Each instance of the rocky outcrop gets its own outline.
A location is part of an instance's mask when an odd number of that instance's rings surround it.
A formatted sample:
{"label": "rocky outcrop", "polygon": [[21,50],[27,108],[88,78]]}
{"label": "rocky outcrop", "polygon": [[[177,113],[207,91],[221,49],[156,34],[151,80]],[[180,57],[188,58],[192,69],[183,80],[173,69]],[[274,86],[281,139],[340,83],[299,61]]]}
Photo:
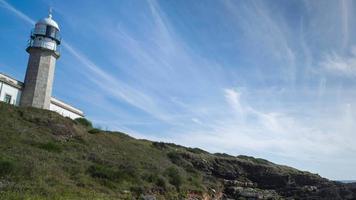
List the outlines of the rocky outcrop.
{"label": "rocky outcrop", "polygon": [[251,157],[241,156],[237,157],[216,155],[212,157],[205,156],[205,155],[182,152],[176,152],[174,156],[171,155],[170,158],[175,158],[171,161],[179,165],[191,165],[196,169],[203,173],[207,177],[212,177],[218,179],[223,186],[223,199],[287,199],[330,199],[337,200],[356,199],[356,186],[351,184],[343,184],[331,181],[327,179],[323,178],[316,174],[300,171],[290,167],[278,165],[262,159],[256,159]]}

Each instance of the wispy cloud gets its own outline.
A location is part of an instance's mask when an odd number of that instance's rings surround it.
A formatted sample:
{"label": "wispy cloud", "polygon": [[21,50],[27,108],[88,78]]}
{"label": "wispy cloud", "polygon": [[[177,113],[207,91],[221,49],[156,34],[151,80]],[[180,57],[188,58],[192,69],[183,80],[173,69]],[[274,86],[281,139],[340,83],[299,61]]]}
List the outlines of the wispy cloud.
{"label": "wispy cloud", "polygon": [[[345,129],[342,133],[334,134],[339,130],[341,126],[345,127],[346,120],[350,122],[355,120],[354,116],[349,115],[353,112],[349,107],[338,114],[346,118],[337,123],[331,118],[315,119],[308,117],[304,119],[298,119],[287,113],[283,112],[267,112],[259,110],[246,103],[240,104],[240,100],[243,96],[234,89],[225,89],[226,92],[225,97],[232,111],[241,114],[241,110],[236,110],[236,104],[244,108],[244,114],[250,119],[241,124],[239,117],[220,119],[223,121],[216,121],[211,129],[201,132],[198,130],[180,135],[176,140],[183,141],[191,145],[198,144],[204,147],[210,146],[214,148],[218,147],[222,148],[226,151],[254,152],[261,156],[267,156],[262,152],[266,151],[278,155],[292,159],[299,159],[313,161],[317,156],[319,161],[326,161],[330,156],[334,156],[349,151],[352,145],[344,140],[350,132],[353,126],[348,125],[347,132]],[[333,145],[329,141],[334,141]]]}
{"label": "wispy cloud", "polygon": [[336,53],[335,52],[326,54],[323,59],[320,63],[321,68],[332,75],[348,77],[355,77],[356,75],[356,47],[353,47],[350,54],[349,55],[343,56],[340,55]]}
{"label": "wispy cloud", "polygon": [[276,69],[270,69],[268,70],[261,67],[262,73],[266,73],[274,72],[279,74],[282,73],[282,76],[275,77],[276,74],[264,74],[266,79],[269,76],[273,76],[274,79],[283,77],[284,81],[290,84],[295,84],[297,72],[296,63],[296,56],[292,46],[291,48],[292,42],[289,38],[293,30],[283,18],[276,13],[272,13],[262,1],[250,1],[242,5],[240,2],[227,0],[223,1],[230,17],[234,19],[233,21],[245,34],[248,39],[249,45],[253,45],[262,50],[255,56],[259,56],[267,62],[271,62],[268,60],[274,60],[280,64],[276,66]]}
{"label": "wispy cloud", "polygon": [[7,9],[26,22],[33,25],[35,24],[35,21],[20,11],[18,10],[10,4],[8,3],[4,0],[0,0],[0,5],[5,8]]}
{"label": "wispy cloud", "polygon": [[155,117],[162,120],[166,120],[150,97],[139,91],[129,86],[125,83],[110,75],[106,72],[102,70],[102,68],[98,66],[89,59],[79,51],[75,49],[69,44],[64,42],[63,45],[66,49],[86,67],[92,72],[88,77],[92,81],[104,91],[108,94],[120,100],[122,100],[130,104],[151,114]]}

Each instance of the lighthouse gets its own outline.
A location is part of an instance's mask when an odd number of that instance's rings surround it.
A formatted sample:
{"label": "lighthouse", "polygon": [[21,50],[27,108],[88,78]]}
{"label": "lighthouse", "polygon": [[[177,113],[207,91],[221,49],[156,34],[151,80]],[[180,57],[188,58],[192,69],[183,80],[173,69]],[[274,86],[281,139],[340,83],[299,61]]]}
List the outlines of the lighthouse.
{"label": "lighthouse", "polygon": [[34,28],[31,32],[30,38],[26,50],[29,54],[29,56],[25,78],[24,82],[16,79],[4,73],[0,72],[0,101],[17,106],[32,107],[54,111],[66,117],[73,119],[85,117],[83,111],[52,96],[51,97],[56,61],[60,56],[59,47],[61,43],[61,38],[59,34],[60,29],[57,23],[52,18],[52,13],[50,9],[48,17],[43,18],[36,23]]}
{"label": "lighthouse", "polygon": [[30,39],[26,50],[29,54],[29,56],[23,89],[21,96],[20,105],[23,106],[40,108],[45,109],[50,109],[52,90],[56,61],[60,56],[59,47],[61,43],[60,30],[57,22],[52,19],[52,13],[50,9],[48,17],[43,18],[36,23],[34,28],[31,32]]}

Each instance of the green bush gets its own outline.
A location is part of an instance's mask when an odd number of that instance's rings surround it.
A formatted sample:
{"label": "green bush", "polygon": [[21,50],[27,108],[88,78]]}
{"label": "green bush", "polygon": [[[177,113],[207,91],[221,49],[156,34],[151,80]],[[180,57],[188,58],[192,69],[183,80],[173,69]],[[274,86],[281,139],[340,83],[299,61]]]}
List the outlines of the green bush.
{"label": "green bush", "polygon": [[0,177],[5,176],[11,173],[12,171],[13,173],[14,168],[14,164],[11,162],[6,160],[2,160],[1,158],[0,163]]}
{"label": "green bush", "polygon": [[49,143],[38,144],[34,145],[41,149],[51,152],[58,153],[62,152],[62,149],[60,145],[52,142],[47,142]]}
{"label": "green bush", "polygon": [[145,190],[146,189],[142,186],[132,186],[130,189],[130,190],[135,196],[139,196],[143,194],[144,194]]}
{"label": "green bush", "polygon": [[92,122],[85,118],[76,118],[74,121],[78,124],[80,124],[87,128],[93,128]]}
{"label": "green bush", "polygon": [[270,164],[270,162],[264,159],[259,158],[255,158],[251,156],[240,155],[236,157],[238,158],[249,161],[259,164]]}
{"label": "green bush", "polygon": [[101,130],[97,128],[92,128],[94,129],[91,129],[87,132],[91,134],[96,134],[101,132]]}
{"label": "green bush", "polygon": [[87,171],[87,173],[89,173],[91,177],[95,178],[104,179],[117,182],[125,180],[125,181],[132,182],[138,182],[137,171],[134,167],[128,167],[122,166],[118,168],[117,167],[113,167],[97,164],[94,165],[90,166]]}
{"label": "green bush", "polygon": [[187,152],[188,151],[192,153],[199,154],[207,154],[208,152],[203,150],[199,148],[187,148]]}
{"label": "green bush", "polygon": [[179,166],[184,168],[187,172],[195,174],[197,173],[197,171],[192,164],[183,158],[184,154],[183,154],[176,152],[169,152],[167,155],[172,163],[173,163]]}
{"label": "green bush", "polygon": [[101,165],[93,165],[88,168],[87,172],[94,178],[106,179],[114,181],[120,178],[121,174],[118,172],[108,167]]}
{"label": "green bush", "polygon": [[225,153],[214,153],[214,155],[221,157],[231,158],[235,158],[236,157]]}
{"label": "green bush", "polygon": [[152,142],[153,147],[154,147],[161,150],[166,149],[169,147],[163,142]]}
{"label": "green bush", "polygon": [[120,175],[117,172],[110,168],[106,167],[102,165],[91,165],[87,171],[90,175],[91,177],[96,178],[112,180],[114,180],[118,179]]}
{"label": "green bush", "polygon": [[171,167],[166,169],[166,175],[167,175],[169,179],[169,183],[176,187],[177,191],[179,191],[181,184],[182,186],[183,180],[183,179],[179,171],[176,167]]}
{"label": "green bush", "polygon": [[167,187],[165,179],[161,177],[158,177],[155,184],[157,185],[155,186],[157,186],[165,190],[166,190]]}
{"label": "green bush", "polygon": [[167,155],[171,162],[177,165],[182,165],[183,163],[183,161],[180,154],[176,152],[172,152],[174,151],[170,152],[167,154]]}

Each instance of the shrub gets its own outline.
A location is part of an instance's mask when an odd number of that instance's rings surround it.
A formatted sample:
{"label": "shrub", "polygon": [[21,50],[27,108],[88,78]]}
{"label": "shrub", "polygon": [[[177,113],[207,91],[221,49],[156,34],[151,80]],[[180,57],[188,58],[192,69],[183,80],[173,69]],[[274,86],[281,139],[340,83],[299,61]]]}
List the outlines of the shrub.
{"label": "shrub", "polygon": [[93,178],[98,178],[102,179],[115,180],[119,179],[120,175],[118,172],[108,167],[101,165],[93,165],[89,167],[87,171]]}
{"label": "shrub", "polygon": [[204,154],[209,153],[199,148],[187,148],[187,152],[188,151],[192,153],[199,154]]}
{"label": "shrub", "polygon": [[152,142],[153,147],[154,147],[161,150],[166,149],[169,147],[163,142]]}
{"label": "shrub", "polygon": [[166,190],[167,187],[165,179],[161,177],[158,177],[155,184],[157,185],[155,186],[157,186],[165,190]]}
{"label": "shrub", "polygon": [[236,157],[225,153],[214,153],[215,156],[223,157],[230,158],[234,158]]}
{"label": "shrub", "polygon": [[193,164],[182,158],[182,154],[175,152],[169,152],[167,155],[172,163],[173,163],[179,166],[184,168],[187,172],[195,174],[197,173],[197,171],[194,167]]}
{"label": "shrub", "polygon": [[135,196],[139,196],[143,194],[144,194],[145,190],[146,189],[142,186],[132,186],[130,189],[130,190]]}
{"label": "shrub", "polygon": [[62,152],[62,150],[61,146],[57,144],[52,142],[49,142],[47,143],[34,145],[41,149],[51,152],[58,153]]}
{"label": "shrub", "polygon": [[169,178],[169,180],[170,184],[171,184],[176,187],[177,191],[179,191],[181,184],[182,186],[183,181],[182,177],[179,171],[176,167],[169,167],[171,168],[167,168],[166,173]]}
{"label": "shrub", "polygon": [[92,122],[85,118],[76,118],[74,121],[78,124],[82,125],[87,128],[93,128],[92,123]]}
{"label": "shrub", "polygon": [[182,165],[183,161],[180,154],[176,152],[169,152],[167,155],[172,163],[173,163],[177,165]]}
{"label": "shrub", "polygon": [[0,160],[0,177],[5,176],[11,173],[12,171],[13,173],[14,168],[14,164],[12,162],[5,160]]}
{"label": "shrub", "polygon": [[122,167],[116,168],[108,166],[97,164],[93,165],[92,165],[87,169],[87,173],[89,173],[91,177],[95,178],[104,179],[112,181],[120,181],[125,180],[129,182],[136,182],[138,181],[137,174],[137,170],[133,167]]}
{"label": "shrub", "polygon": [[101,132],[101,130],[97,128],[93,128],[89,130],[88,133],[92,134],[96,134]]}
{"label": "shrub", "polygon": [[264,159],[259,158],[255,158],[251,156],[240,155],[236,157],[238,158],[249,161],[259,164],[270,164],[270,162]]}

